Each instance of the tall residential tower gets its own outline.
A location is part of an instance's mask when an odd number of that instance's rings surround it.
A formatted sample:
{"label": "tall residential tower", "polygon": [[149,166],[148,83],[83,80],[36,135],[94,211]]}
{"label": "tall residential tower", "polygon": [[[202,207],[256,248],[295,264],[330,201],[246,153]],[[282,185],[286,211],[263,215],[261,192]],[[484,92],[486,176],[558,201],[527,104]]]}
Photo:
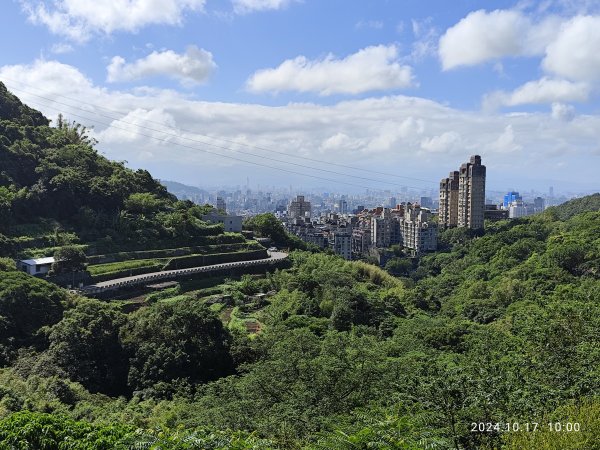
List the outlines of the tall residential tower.
{"label": "tall residential tower", "polygon": [[451,173],[449,178],[442,179],[440,186],[439,224],[445,228],[457,226],[475,229],[482,229],[484,225],[485,197],[485,189],[486,167],[481,164],[481,156],[473,155],[467,163],[462,164],[459,170]]}
{"label": "tall residential tower", "polygon": [[450,173],[449,177],[442,179],[440,183],[439,214],[439,225],[445,228],[457,226],[458,220],[458,204],[459,182],[459,171],[455,171]]}

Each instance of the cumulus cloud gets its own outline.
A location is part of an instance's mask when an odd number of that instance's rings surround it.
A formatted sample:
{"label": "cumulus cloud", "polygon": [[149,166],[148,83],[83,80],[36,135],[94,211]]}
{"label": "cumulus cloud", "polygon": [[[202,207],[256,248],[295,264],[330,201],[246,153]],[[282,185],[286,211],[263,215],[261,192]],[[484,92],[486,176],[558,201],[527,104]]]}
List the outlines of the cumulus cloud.
{"label": "cumulus cloud", "polygon": [[523,146],[516,142],[514,130],[512,124],[507,124],[503,131],[496,140],[495,139],[489,147],[493,149],[503,153],[510,153],[522,150]]}
{"label": "cumulus cloud", "polygon": [[461,139],[460,134],[454,131],[448,131],[439,135],[426,138],[421,141],[421,148],[427,152],[439,153],[440,152],[449,152],[457,148],[460,143]]}
{"label": "cumulus cloud", "polygon": [[134,32],[147,25],[160,24],[174,25],[181,24],[185,11],[202,11],[206,0],[53,0],[20,0],[23,9],[32,23],[45,25],[54,34],[60,35],[75,41],[82,42],[88,40],[93,34],[98,32],[109,34],[115,31],[123,31]]}
{"label": "cumulus cloud", "polygon": [[159,52],[155,51],[145,57],[129,63],[123,58],[119,56],[113,57],[107,68],[107,81],[114,82],[131,81],[153,76],[166,76],[180,80],[184,84],[204,83],[217,67],[210,52],[195,46],[189,46],[184,54],[179,54],[171,50]]}
{"label": "cumulus cloud", "polygon": [[548,104],[558,102],[582,102],[588,100],[591,90],[589,84],[578,82],[576,83],[565,80],[552,79],[544,77],[543,79],[528,82],[511,92],[497,92],[487,95],[484,99],[484,107],[487,109],[493,109],[500,106],[514,106],[528,104]]}
{"label": "cumulus cloud", "polygon": [[461,66],[476,65],[487,61],[510,56],[528,56],[542,54],[545,48],[553,38],[560,21],[559,17],[549,16],[536,24],[521,11],[513,10],[497,10],[489,12],[479,10],[469,14],[455,25],[449,28],[440,39],[438,52],[444,71]]}
{"label": "cumulus cloud", "polygon": [[570,79],[577,80],[596,81],[600,80],[600,37],[600,16],[577,16],[562,25],[554,41],[548,47],[542,64],[545,70]]}
{"label": "cumulus cloud", "polygon": [[254,92],[279,92],[284,91],[315,92],[321,95],[344,94],[355,94],[372,91],[405,88],[414,84],[413,75],[411,67],[400,63],[398,59],[398,48],[394,45],[385,46],[380,45],[365,48],[342,59],[337,59],[331,54],[320,60],[310,60],[303,56],[299,56],[294,59],[286,60],[277,68],[260,70],[255,73],[248,79],[246,84],[249,91]]}
{"label": "cumulus cloud", "polygon": [[551,114],[554,119],[568,121],[572,120],[575,116],[575,108],[571,105],[556,102],[552,104]]}
{"label": "cumulus cloud", "polygon": [[238,14],[244,14],[256,11],[275,10],[283,9],[293,3],[301,0],[232,0],[234,11]]}
{"label": "cumulus cloud", "polygon": [[471,13],[447,30],[440,39],[439,46],[439,53],[444,71],[462,65],[474,65],[492,59],[522,53],[522,38],[530,24],[528,20],[520,13],[516,11],[498,10],[489,13],[483,10]]}
{"label": "cumulus cloud", "polygon": [[[40,61],[32,64],[0,67],[0,79],[25,102],[54,118],[61,111],[66,117],[94,127],[94,136],[100,141],[98,149],[112,159],[129,161],[130,166],[148,168],[156,177],[198,184],[236,184],[248,174],[275,184],[299,183],[308,186],[323,182],[232,160],[228,156],[318,175],[317,171],[303,170],[234,151],[274,156],[255,147],[264,147],[286,153],[289,157],[276,156],[281,159],[295,161],[292,157],[301,156],[349,164],[375,170],[385,168],[431,180],[433,190],[441,177],[471,154],[480,153],[487,164],[489,177],[504,181],[506,177],[539,178],[564,178],[564,173],[577,173],[577,179],[570,179],[568,183],[597,178],[597,152],[600,137],[600,116],[579,114],[570,120],[547,120],[559,113],[482,114],[454,109],[430,100],[400,95],[344,101],[325,106],[308,103],[294,103],[275,107],[253,104],[210,102],[191,99],[169,90],[139,87],[131,91],[117,91],[98,86],[74,67],[54,61]],[[566,146],[571,152],[563,173],[554,167]],[[213,139],[223,139],[257,146],[250,149]],[[519,150],[520,164],[505,156]],[[324,177],[356,182],[351,176],[343,178],[331,174]],[[31,92],[39,92],[45,99],[34,96]],[[213,142],[221,148],[210,147],[207,143]],[[324,165],[305,162],[318,168]],[[390,186],[373,184],[373,188]]]}

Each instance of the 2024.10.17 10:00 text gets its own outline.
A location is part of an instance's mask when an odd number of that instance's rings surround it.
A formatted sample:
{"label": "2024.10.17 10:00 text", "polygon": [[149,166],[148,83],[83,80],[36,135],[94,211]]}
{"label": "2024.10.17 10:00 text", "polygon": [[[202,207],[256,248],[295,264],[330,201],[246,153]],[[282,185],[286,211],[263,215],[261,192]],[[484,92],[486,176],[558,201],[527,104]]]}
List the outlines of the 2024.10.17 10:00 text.
{"label": "2024.10.17 10:00 text", "polygon": [[541,431],[544,429],[553,432],[579,432],[581,428],[579,422],[549,422],[545,423],[533,422],[527,422],[523,423],[515,422],[471,422],[471,432],[491,433],[494,432],[532,432]]}

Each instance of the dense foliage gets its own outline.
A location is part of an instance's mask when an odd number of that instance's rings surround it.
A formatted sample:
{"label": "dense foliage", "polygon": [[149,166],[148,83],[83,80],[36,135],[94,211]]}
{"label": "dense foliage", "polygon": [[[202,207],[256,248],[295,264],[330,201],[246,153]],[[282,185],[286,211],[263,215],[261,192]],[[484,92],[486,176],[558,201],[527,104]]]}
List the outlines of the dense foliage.
{"label": "dense foliage", "polygon": [[[199,301],[176,293],[182,300],[156,303],[126,316],[101,303],[78,300],[50,330],[48,349],[36,348],[40,358],[62,369],[68,378],[95,392],[100,378],[119,379],[129,400],[96,397],[75,385],[66,385],[51,408],[76,418],[107,423],[124,422],[140,427],[200,427],[253,431],[273,441],[274,447],[347,448],[422,448],[428,445],[440,448],[539,448],[552,440],[549,430],[534,437],[523,433],[471,432],[472,422],[578,421],[589,428],[578,434],[560,435],[562,445],[590,442],[590,430],[598,426],[588,415],[597,409],[600,385],[598,336],[600,332],[600,285],[598,267],[600,252],[600,211],[578,213],[566,221],[555,220],[551,212],[530,218],[491,225],[484,236],[451,237],[450,250],[423,257],[406,278],[396,278],[369,264],[344,261],[334,256],[301,252],[292,254],[292,268],[273,273],[259,283],[247,277],[237,284],[240,294],[270,289],[277,292],[257,311],[265,329],[252,339],[222,327],[214,314]],[[26,404],[41,410],[50,406],[40,399],[31,353],[26,353],[5,371],[3,384],[8,406]],[[74,366],[58,356],[62,352],[82,362]],[[119,375],[107,375],[106,368],[120,369]],[[5,383],[23,376],[21,383]],[[95,382],[89,375],[102,374]]]}
{"label": "dense foliage", "polygon": [[[0,257],[0,449],[119,448],[192,449],[258,448],[319,449],[476,449],[598,449],[600,395],[600,214],[597,195],[573,201],[533,217],[487,224],[485,234],[456,229],[441,233],[441,250],[419,259],[409,259],[397,250],[385,270],[363,262],[348,262],[330,254],[292,252],[290,267],[260,277],[247,275],[238,280],[192,280],[149,296],[141,308],[126,314],[119,304],[82,298],[15,270],[11,261]],[[11,212],[5,227],[24,227],[18,221],[37,219],[20,207],[44,195],[77,196],[78,170],[86,172],[85,184],[108,167],[103,184],[119,174],[131,181],[146,177],[99,158],[77,125],[64,124],[55,131],[43,119],[5,93],[0,109],[2,121],[0,207]],[[209,229],[199,221],[204,209],[171,199],[150,177],[147,185],[138,184],[116,200],[114,212],[98,203],[88,217],[91,235],[131,223],[125,234],[134,244],[169,232],[171,238],[190,240]],[[272,217],[262,216],[246,224],[253,230],[283,244],[290,244]],[[533,423],[542,426],[537,433],[473,429],[473,423]],[[549,430],[547,423],[580,424],[578,433]],[[0,256],[9,256],[16,235],[0,240]],[[41,211],[44,217],[62,220],[60,211]],[[56,175],[36,178],[50,167]],[[69,235],[59,233],[57,240],[69,241]],[[18,166],[30,157],[31,165]],[[51,158],[62,161],[54,168]]]}
{"label": "dense foliage", "polygon": [[[98,153],[85,127],[59,117],[55,127],[50,127],[48,119],[24,105],[0,83],[0,252],[13,253],[35,246],[60,246],[81,240],[95,245],[99,251],[121,250],[125,247],[138,248],[145,244],[159,240],[165,245],[191,244],[195,238],[223,233],[222,225],[209,225],[200,220],[209,208],[194,205],[190,202],[179,201],[145,170],[134,171],[125,167],[123,162],[110,161]],[[66,229],[76,233],[65,234]]]}

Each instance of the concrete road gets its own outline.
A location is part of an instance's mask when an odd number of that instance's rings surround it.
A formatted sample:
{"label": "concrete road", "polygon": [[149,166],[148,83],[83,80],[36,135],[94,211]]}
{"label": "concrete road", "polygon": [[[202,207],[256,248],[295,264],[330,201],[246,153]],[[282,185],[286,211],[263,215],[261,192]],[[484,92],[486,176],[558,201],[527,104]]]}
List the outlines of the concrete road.
{"label": "concrete road", "polygon": [[79,291],[84,294],[93,294],[119,288],[153,282],[160,280],[169,279],[192,274],[244,267],[248,267],[271,264],[287,258],[288,254],[283,252],[269,252],[270,257],[256,260],[234,262],[217,264],[184,269],[180,269],[157,272],[138,275],[110,280],[83,287]]}

